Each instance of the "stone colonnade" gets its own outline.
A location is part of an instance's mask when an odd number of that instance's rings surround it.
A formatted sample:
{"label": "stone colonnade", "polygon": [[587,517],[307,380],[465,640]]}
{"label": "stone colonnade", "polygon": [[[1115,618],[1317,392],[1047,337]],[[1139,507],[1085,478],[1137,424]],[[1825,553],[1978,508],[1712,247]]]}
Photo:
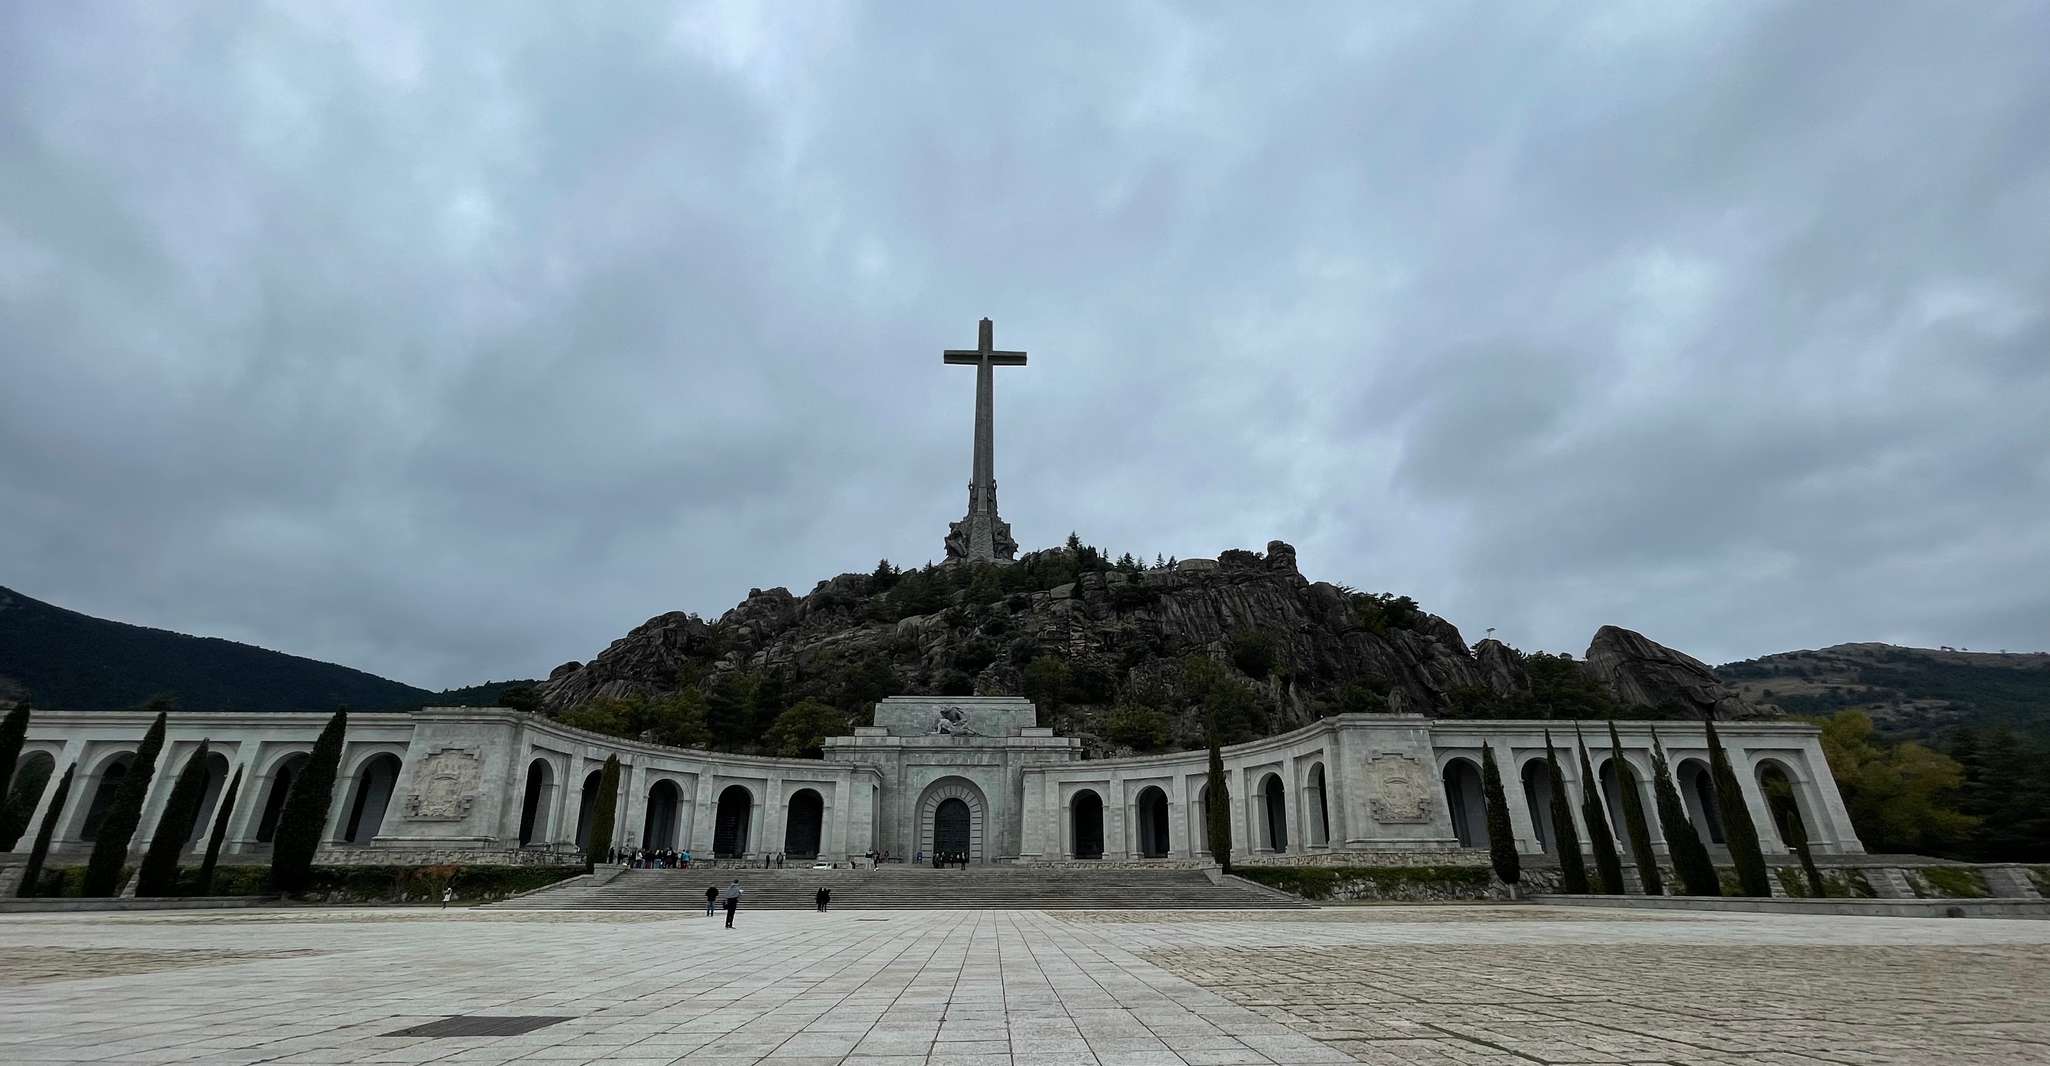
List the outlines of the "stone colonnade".
{"label": "stone colonnade", "polygon": [[[1482,743],[1494,748],[1519,849],[1534,854],[1550,850],[1549,772],[1545,766],[1544,730],[1550,727],[1579,840],[1590,839],[1578,808],[1587,785],[1581,778],[1572,722],[1430,720],[1411,716],[1340,715],[1287,734],[1223,749],[1234,854],[1249,861],[1350,852],[1428,851],[1487,846],[1479,775]],[[1023,860],[1198,860],[1206,853],[1207,753],[1198,751],[1161,756],[1082,762],[1024,771]],[[1786,851],[1766,803],[1763,781],[1768,774],[1782,775],[1791,788],[1814,850],[1821,855],[1864,852],[1826,765],[1816,728],[1805,724],[1743,722],[1718,727],[1765,850]],[[1651,744],[1654,725],[1693,820],[1709,823],[1703,839],[1720,843],[1704,730],[1698,722],[1618,723],[1624,756],[1641,791],[1657,853],[1666,850],[1652,793]],[[1622,836],[1619,792],[1605,722],[1587,722],[1589,753],[1616,835]]]}
{"label": "stone colonnade", "polygon": [[[690,849],[697,856],[815,855],[840,862],[876,848],[904,856],[961,849],[975,862],[1203,861],[1208,753],[1196,751],[1127,759],[1083,760],[1077,743],[1036,725],[1024,700],[961,701],[984,720],[1016,723],[987,736],[893,735],[875,725],[829,741],[824,760],[763,758],[673,748],[597,735],[507,709],[431,708],[415,714],[352,714],[328,822],[327,862],[561,861],[583,848],[602,761],[616,754],[623,770],[613,840],[623,847]],[[1487,844],[1478,795],[1481,744],[1494,749],[1520,850],[1546,852],[1552,839],[1549,790],[1565,788],[1577,825],[1584,790],[1571,722],[1433,720],[1415,716],[1354,714],[1329,717],[1297,731],[1223,749],[1235,854],[1252,862],[1316,861],[1323,855],[1448,851]],[[202,851],[228,777],[242,775],[223,850],[231,857],[267,854],[285,791],[329,716],[321,713],[173,713],[133,846],[140,850],[154,834],[174,779],[201,739],[211,741],[209,794],[188,846]],[[89,850],[95,822],[153,716],[145,712],[34,712],[20,762],[52,771],[17,849],[25,852],[65,766],[79,767],[55,837],[54,859],[67,862]],[[1812,725],[1742,722],[1719,729],[1765,849],[1786,850],[1764,800],[1767,775],[1785,778],[1817,853],[1862,853]],[[1690,813],[1712,845],[1721,838],[1701,725],[1667,721],[1656,728]],[[1618,723],[1624,755],[1650,812],[1652,723]],[[1621,808],[1605,723],[1582,723],[1599,788],[1612,811]],[[1561,753],[1559,782],[1545,768],[1544,728]],[[1653,847],[1665,848],[1654,816]]]}

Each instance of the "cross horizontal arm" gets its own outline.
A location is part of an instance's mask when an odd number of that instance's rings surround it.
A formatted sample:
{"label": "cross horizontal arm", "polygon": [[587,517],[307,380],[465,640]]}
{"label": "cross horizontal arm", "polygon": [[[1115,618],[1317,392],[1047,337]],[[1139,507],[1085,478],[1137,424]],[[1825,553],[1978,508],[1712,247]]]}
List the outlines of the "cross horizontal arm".
{"label": "cross horizontal arm", "polygon": [[[944,364],[975,365],[981,361],[982,353],[977,350],[944,350],[943,355]],[[994,351],[989,353],[992,364],[1002,366],[1021,366],[1027,364],[1027,353],[1012,351]]]}

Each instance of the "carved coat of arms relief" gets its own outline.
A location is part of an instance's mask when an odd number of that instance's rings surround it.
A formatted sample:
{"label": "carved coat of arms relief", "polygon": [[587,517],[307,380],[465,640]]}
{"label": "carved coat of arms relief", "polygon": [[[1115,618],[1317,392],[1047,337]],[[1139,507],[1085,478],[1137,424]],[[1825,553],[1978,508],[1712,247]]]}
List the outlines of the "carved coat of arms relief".
{"label": "carved coat of arms relief", "polygon": [[1393,753],[1383,753],[1368,763],[1368,775],[1372,783],[1369,804],[1374,820],[1383,823],[1421,823],[1430,821],[1434,791],[1431,786],[1431,776],[1415,757]]}
{"label": "carved coat of arms relief", "polygon": [[406,817],[416,820],[458,821],[466,818],[479,793],[481,759],[477,751],[471,749],[445,748],[433,752],[424,759],[415,777],[415,787],[405,800]]}

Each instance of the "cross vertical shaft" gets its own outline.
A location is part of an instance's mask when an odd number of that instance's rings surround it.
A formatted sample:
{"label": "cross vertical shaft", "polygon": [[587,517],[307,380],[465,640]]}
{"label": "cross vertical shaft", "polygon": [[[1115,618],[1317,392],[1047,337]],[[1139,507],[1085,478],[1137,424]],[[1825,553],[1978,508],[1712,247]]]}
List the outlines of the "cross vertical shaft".
{"label": "cross vertical shaft", "polygon": [[972,350],[945,350],[943,363],[977,367],[977,383],[972,468],[968,510],[962,521],[951,524],[945,543],[948,560],[991,561],[1011,561],[1017,546],[997,511],[993,453],[993,415],[994,367],[1026,365],[1026,353],[994,350],[992,321],[986,317],[979,322],[978,347]]}

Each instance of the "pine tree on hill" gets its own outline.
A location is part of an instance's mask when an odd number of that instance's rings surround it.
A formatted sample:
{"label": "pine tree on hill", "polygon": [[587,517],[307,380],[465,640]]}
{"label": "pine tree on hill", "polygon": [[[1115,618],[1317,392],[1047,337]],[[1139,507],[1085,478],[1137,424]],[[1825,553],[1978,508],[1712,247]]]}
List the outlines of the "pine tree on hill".
{"label": "pine tree on hill", "polygon": [[95,845],[89,860],[81,891],[85,897],[107,897],[117,895],[122,888],[121,877],[164,740],[167,713],[159,711],[143,740],[126,775],[118,785],[95,835]]}
{"label": "pine tree on hill", "polygon": [[242,768],[238,766],[220,800],[205,854],[196,882],[194,895],[210,896],[219,856],[224,842],[230,816],[234,809],[242,774]]}
{"label": "pine tree on hill", "polygon": [[276,892],[287,895],[304,890],[326,827],[347,725],[347,710],[337,710],[320,734],[304,767],[292,781],[277,827],[271,865],[271,887]]}
{"label": "pine tree on hill", "polygon": [[59,817],[65,807],[74,778],[76,767],[75,761],[64,772],[43,818],[17,890],[17,896],[27,898],[37,895],[41,874]]}
{"label": "pine tree on hill", "polygon": [[1688,818],[1684,804],[1674,784],[1667,759],[1654,727],[1653,736],[1654,785],[1660,822],[1683,892],[1690,896],[1721,896],[1721,889],[1716,870],[1697,829]]}
{"label": "pine tree on hill", "polygon": [[160,897],[174,894],[179,870],[179,859],[186,847],[206,789],[208,774],[205,763],[210,750],[209,742],[203,739],[181,770],[161,814],[138,874],[136,895],[140,897]]}
{"label": "pine tree on hill", "polygon": [[1598,894],[1627,894],[1615,837],[1609,823],[1598,779],[1594,773],[1584,739],[1576,722],[1575,730],[1581,776],[1583,783],[1582,816],[1587,828],[1596,862],[1598,884],[1593,888]]}
{"label": "pine tree on hill", "polygon": [[1572,814],[1555,748],[1546,729],[1545,736],[1550,786],[1549,806],[1554,838],[1553,844],[1561,869],[1560,892],[1567,894],[1588,894],[1590,890],[1577,829]]}
{"label": "pine tree on hill", "polygon": [[1725,840],[1738,876],[1741,895],[1768,898],[1771,894],[1769,874],[1763,857],[1755,824],[1751,817],[1745,796],[1711,719],[1704,722],[1711,761],[1712,777],[1723,822]]}
{"label": "pine tree on hill", "polygon": [[607,758],[601,771],[591,819],[585,866],[587,874],[593,872],[598,857],[605,855],[612,848],[619,786],[620,766],[616,754]]}
{"label": "pine tree on hill", "polygon": [[1491,865],[1497,877],[1506,884],[1514,886],[1520,881],[1520,861],[1500,773],[1490,745],[1483,743],[1482,774],[1487,828],[1489,833]]}
{"label": "pine tree on hill", "polygon": [[1612,743],[1612,759],[1618,770],[1618,786],[1621,790],[1626,833],[1645,895],[1664,895],[1663,884],[1657,857],[1652,848],[1648,824],[1642,802],[1641,791],[1634,769],[1624,757],[1615,723],[1611,720],[1608,726]]}

